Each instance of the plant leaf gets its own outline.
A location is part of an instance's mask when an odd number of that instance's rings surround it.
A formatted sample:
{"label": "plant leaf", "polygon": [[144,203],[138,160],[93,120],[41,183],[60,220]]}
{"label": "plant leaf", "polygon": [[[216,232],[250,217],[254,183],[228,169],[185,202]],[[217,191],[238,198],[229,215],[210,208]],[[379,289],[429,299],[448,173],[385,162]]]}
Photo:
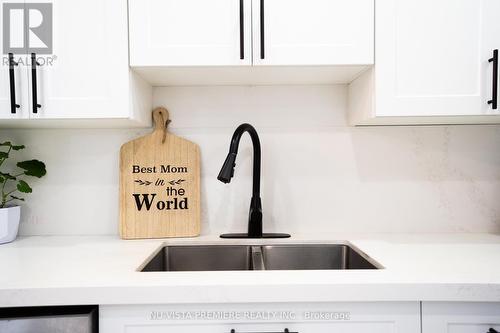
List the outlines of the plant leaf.
{"label": "plant leaf", "polygon": [[7,141],[5,142],[0,143],[0,146],[12,146],[11,142]]}
{"label": "plant leaf", "polygon": [[15,180],[17,178],[11,175],[12,174],[4,173],[0,172],[0,176],[4,178],[5,179]]}
{"label": "plant leaf", "polygon": [[10,195],[11,198],[15,200],[26,201],[24,200],[26,199],[22,198],[12,195]]}
{"label": "plant leaf", "polygon": [[11,146],[13,150],[17,151],[25,148],[25,146],[23,145],[14,145],[12,146]]}
{"label": "plant leaf", "polygon": [[19,180],[17,185],[17,189],[21,192],[26,193],[30,193],[32,192],[32,188],[24,181],[23,180]]}
{"label": "plant leaf", "polygon": [[9,157],[9,154],[6,152],[0,151],[0,159],[4,159]]}
{"label": "plant leaf", "polygon": [[40,178],[46,174],[46,168],[44,163],[38,160],[29,160],[25,161],[16,163],[18,167],[23,169],[25,170],[25,174],[29,176],[34,176]]}

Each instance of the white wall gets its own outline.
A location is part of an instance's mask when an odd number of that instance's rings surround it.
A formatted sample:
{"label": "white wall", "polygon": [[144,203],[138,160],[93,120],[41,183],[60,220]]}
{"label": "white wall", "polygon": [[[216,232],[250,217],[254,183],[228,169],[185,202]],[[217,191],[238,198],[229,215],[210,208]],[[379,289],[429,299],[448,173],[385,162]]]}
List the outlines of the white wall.
{"label": "white wall", "polygon": [[[262,192],[265,230],[282,232],[335,231],[358,232],[483,232],[500,231],[500,126],[378,127],[353,128],[346,125],[346,86],[271,86],[265,87],[184,87],[155,89],[154,105],[165,105],[170,110],[172,121],[170,131],[199,143],[202,153],[202,182],[203,234],[245,230],[251,189],[251,147],[249,137],[242,139],[235,175],[231,184],[225,185],[215,179],[228,150],[230,138],[235,127],[242,122],[252,123],[260,133],[263,150]],[[146,130],[78,130],[24,129],[0,131],[0,140],[8,139],[28,146],[27,156],[44,160],[48,168],[48,176],[34,183],[34,192],[24,206],[21,231],[23,235],[40,234],[116,234],[118,221],[118,152],[121,144],[148,131]]]}

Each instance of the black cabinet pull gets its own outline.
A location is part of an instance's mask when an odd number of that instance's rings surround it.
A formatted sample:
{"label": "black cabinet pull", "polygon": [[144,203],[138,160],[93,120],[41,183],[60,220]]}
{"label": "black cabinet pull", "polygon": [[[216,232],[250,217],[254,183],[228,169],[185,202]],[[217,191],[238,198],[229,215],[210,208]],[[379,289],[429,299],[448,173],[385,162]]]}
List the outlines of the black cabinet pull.
{"label": "black cabinet pull", "polygon": [[260,0],[260,59],[264,59],[265,57],[265,50],[264,25],[264,0]]}
{"label": "black cabinet pull", "polygon": [[14,58],[13,53],[8,53],[9,65],[9,74],[10,90],[11,112],[12,114],[16,114],[17,110],[15,109],[20,108],[20,105],[16,103],[15,82],[15,77],[14,66],[18,66],[18,63],[14,61]]}
{"label": "black cabinet pull", "polygon": [[38,113],[38,108],[42,107],[41,106],[38,102],[37,89],[37,75],[36,66],[41,64],[37,62],[35,53],[31,53],[31,58],[32,70],[31,68],[32,76],[32,97],[33,109],[33,113]]}
{"label": "black cabinet pull", "polygon": [[498,331],[492,328],[490,328],[488,332],[489,333],[500,333]]}
{"label": "black cabinet pull", "polygon": [[493,50],[493,57],[488,60],[488,62],[493,62],[493,72],[492,79],[493,77],[492,88],[492,99],[487,102],[492,105],[492,109],[497,109],[498,105],[498,59],[499,61],[498,49]]}
{"label": "black cabinet pull", "polygon": [[240,0],[239,3],[239,24],[240,42],[240,59],[244,60],[244,0]]}
{"label": "black cabinet pull", "polygon": [[[254,332],[244,332],[247,333],[300,333],[296,331],[292,332],[287,328],[286,328],[282,331],[273,331],[275,332],[270,331],[262,332],[264,331]],[[237,333],[235,329],[231,329],[230,332],[231,333]]]}

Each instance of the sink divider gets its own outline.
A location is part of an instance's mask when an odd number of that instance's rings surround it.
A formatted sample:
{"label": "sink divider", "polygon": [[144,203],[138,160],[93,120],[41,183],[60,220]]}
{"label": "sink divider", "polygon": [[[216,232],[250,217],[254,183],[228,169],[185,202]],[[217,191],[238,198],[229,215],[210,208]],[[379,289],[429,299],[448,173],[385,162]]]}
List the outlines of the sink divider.
{"label": "sink divider", "polygon": [[252,270],[266,270],[262,252],[262,250],[261,246],[252,246],[251,248],[252,262]]}

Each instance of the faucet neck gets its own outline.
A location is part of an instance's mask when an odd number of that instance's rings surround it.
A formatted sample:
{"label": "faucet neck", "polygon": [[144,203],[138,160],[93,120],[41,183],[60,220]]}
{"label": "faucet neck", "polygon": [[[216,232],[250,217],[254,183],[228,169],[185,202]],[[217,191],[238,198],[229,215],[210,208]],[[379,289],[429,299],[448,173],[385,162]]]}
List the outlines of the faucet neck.
{"label": "faucet neck", "polygon": [[237,127],[234,133],[231,140],[230,149],[230,153],[237,154],[240,140],[243,133],[248,132],[251,138],[253,145],[253,188],[252,197],[260,201],[260,188],[261,166],[261,149],[259,137],[257,132],[253,126],[247,123],[245,123]]}

